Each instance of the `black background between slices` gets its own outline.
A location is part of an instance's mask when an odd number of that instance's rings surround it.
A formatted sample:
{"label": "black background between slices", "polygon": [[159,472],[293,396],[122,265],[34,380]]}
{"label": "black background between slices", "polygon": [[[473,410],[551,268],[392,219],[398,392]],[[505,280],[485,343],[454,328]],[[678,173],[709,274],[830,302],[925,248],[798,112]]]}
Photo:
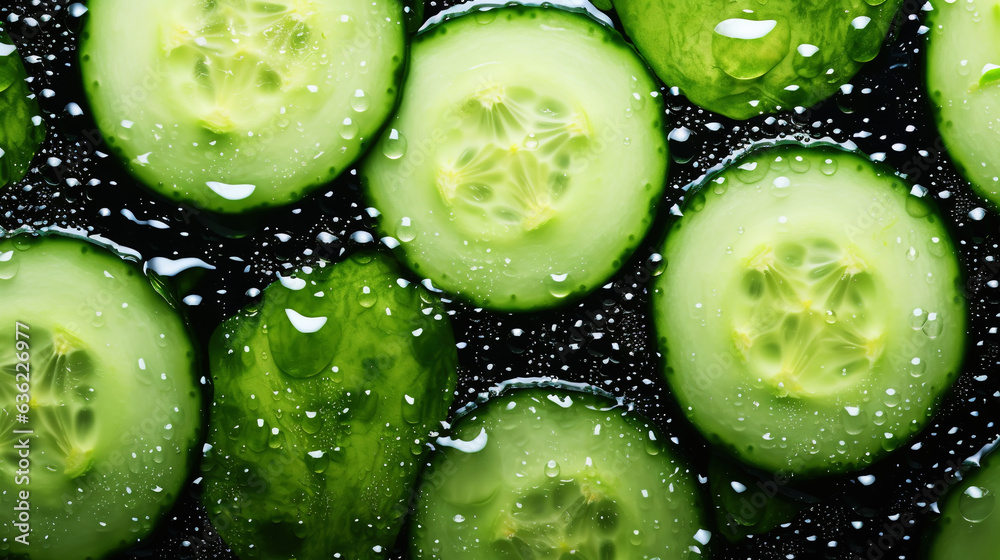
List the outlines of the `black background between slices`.
{"label": "black background between slices", "polygon": [[[681,415],[662,379],[647,310],[649,280],[646,264],[666,226],[671,205],[683,203],[683,188],[735,151],[764,139],[829,137],[839,142],[853,140],[866,154],[885,152],[887,164],[909,173],[908,180],[927,187],[946,214],[970,277],[966,283],[971,319],[965,371],[934,420],[913,443],[861,473],[794,487],[811,501],[789,525],[730,547],[717,533],[712,543],[719,558],[916,558],[930,518],[921,493],[929,486],[945,489],[957,464],[1000,435],[993,416],[1000,417],[1000,373],[993,372],[998,356],[997,335],[988,331],[1000,322],[1000,291],[985,284],[1000,275],[984,258],[1000,255],[996,244],[1000,222],[984,200],[974,196],[943,153],[925,94],[921,0],[908,0],[881,54],[853,79],[853,93],[838,95],[812,109],[738,123],[701,110],[665,90],[670,127],[686,127],[691,133],[686,142],[671,141],[672,163],[669,183],[653,233],[611,283],[577,304],[552,312],[520,315],[490,313],[451,303],[461,363],[457,408],[501,379],[545,375],[596,384],[632,402],[676,441],[667,444],[689,456],[696,470],[704,476],[710,450]],[[39,96],[49,134],[27,178],[0,191],[0,226],[9,230],[24,226],[82,228],[139,251],[145,257],[199,257],[217,268],[177,279],[184,294],[201,295],[201,304],[186,307],[200,340],[206,340],[214,325],[252,300],[247,290],[262,289],[276,278],[273,273],[325,258],[336,260],[362,245],[350,238],[357,231],[375,232],[355,176],[347,175],[297,204],[269,213],[241,237],[225,237],[227,227],[153,196],[123,172],[115,160],[95,153],[103,150],[81,88],[76,52],[82,20],[69,14],[66,1],[4,0],[0,14],[23,57],[38,57],[26,64],[35,93],[49,88],[55,95]],[[190,486],[153,536],[118,558],[186,559],[232,558],[197,504],[197,485]],[[170,226],[162,230],[125,218],[123,208],[140,220],[158,220]],[[970,220],[968,212],[977,206],[989,209],[984,220]],[[72,101],[84,108],[84,116],[71,116],[65,108]],[[405,531],[392,558],[405,558]],[[317,240],[321,231],[337,236],[331,244]],[[428,16],[451,4],[430,3]],[[866,487],[857,478],[873,474],[875,482]],[[714,133],[705,124],[713,122],[723,125]],[[56,168],[46,162],[51,156],[62,161]],[[891,146],[898,142],[907,146],[897,153]],[[916,524],[902,524],[912,515]]]}

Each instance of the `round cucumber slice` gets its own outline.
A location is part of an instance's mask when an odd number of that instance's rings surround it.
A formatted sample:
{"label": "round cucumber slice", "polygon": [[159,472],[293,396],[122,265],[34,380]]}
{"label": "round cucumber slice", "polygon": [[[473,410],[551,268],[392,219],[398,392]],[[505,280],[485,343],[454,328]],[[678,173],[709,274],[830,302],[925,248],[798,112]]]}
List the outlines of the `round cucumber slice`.
{"label": "round cucumber slice", "polygon": [[925,542],[928,546],[927,560],[942,560],[956,558],[969,558],[982,559],[995,557],[1000,545],[1000,512],[997,507],[997,497],[1000,493],[1000,461],[994,451],[983,460],[981,468],[972,471],[952,487],[940,506],[941,517],[927,530]]}
{"label": "round cucumber slice", "polygon": [[363,166],[363,177],[373,203],[381,213],[380,226],[387,235],[399,240],[405,259],[417,273],[431,278],[436,285],[483,306],[506,311],[553,307],[593,289],[613,274],[641,240],[653,219],[653,207],[664,187],[668,160],[661,99],[654,79],[628,44],[614,31],[584,14],[551,7],[510,6],[466,13],[425,30],[414,42],[405,98],[397,114]]}
{"label": "round cucumber slice", "polygon": [[927,84],[931,99],[936,108],[938,129],[952,159],[977,193],[996,205],[1000,205],[1000,101],[1000,3],[993,1],[978,1],[960,0],[949,2],[934,2],[928,24],[930,28],[927,61]]}
{"label": "round cucumber slice", "polygon": [[862,65],[877,55],[901,0],[839,0],[807,3],[784,1],[763,2],[747,0],[613,0],[625,31],[662,80],[669,86],[677,86],[696,105],[735,119],[743,119],[800,106],[810,106],[827,98],[852,78]]}
{"label": "round cucumber slice", "polygon": [[45,136],[45,127],[41,119],[39,107],[34,95],[29,89],[26,81],[27,75],[21,60],[12,41],[3,28],[0,20],[0,188],[23,178],[27,172],[30,164]]}
{"label": "round cucumber slice", "polygon": [[0,241],[0,359],[5,382],[0,383],[0,506],[12,517],[0,525],[0,556],[36,560],[75,558],[101,558],[147,535],[178,495],[187,477],[201,423],[200,390],[196,383],[196,355],[183,322],[138,268],[90,242],[54,236],[39,238],[20,236]]}
{"label": "round cucumber slice", "polygon": [[295,202],[313,188],[332,180],[357,158],[392,111],[404,62],[406,33],[402,3],[396,0],[147,0],[95,0],[89,3],[89,19],[82,38],[81,63],[85,88],[98,125],[111,149],[140,181],[166,197],[219,213],[236,213]]}
{"label": "round cucumber slice", "polygon": [[814,475],[858,469],[908,441],[932,416],[939,397],[957,377],[964,353],[966,317],[958,255],[941,220],[928,201],[916,195],[896,175],[858,155],[827,147],[783,146],[751,153],[710,178],[690,196],[682,217],[670,228],[663,253],[668,267],[655,283],[653,318],[665,359],[665,375],[687,416],[706,437],[744,461],[769,470]]}
{"label": "round cucumber slice", "polygon": [[412,551],[414,558],[499,560],[504,559],[604,559],[701,558],[711,535],[704,527],[702,502],[693,474],[660,441],[653,425],[605,396],[557,388],[530,388],[496,396],[483,407],[470,410],[455,423],[452,436],[438,440],[440,447],[424,472],[412,529]]}
{"label": "round cucumber slice", "polygon": [[411,493],[427,448],[426,441],[446,417],[456,385],[457,351],[449,320],[423,287],[400,278],[399,267],[386,255],[362,253],[336,264],[304,269],[267,287],[261,304],[252,305],[219,326],[208,347],[215,389],[205,462],[204,503],[218,535],[243,559],[310,560],[386,558],[409,510]]}

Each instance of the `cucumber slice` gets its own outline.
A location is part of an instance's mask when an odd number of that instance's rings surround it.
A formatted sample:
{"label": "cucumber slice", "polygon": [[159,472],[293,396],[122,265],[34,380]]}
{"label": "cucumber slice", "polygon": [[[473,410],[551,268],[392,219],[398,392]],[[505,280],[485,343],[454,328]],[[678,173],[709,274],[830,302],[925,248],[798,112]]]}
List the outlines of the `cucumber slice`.
{"label": "cucumber slice", "polygon": [[406,260],[417,273],[431,278],[436,285],[483,306],[507,311],[553,307],[590,291],[610,277],[639,243],[653,219],[653,207],[664,187],[668,159],[661,100],[656,83],[634,51],[614,31],[584,14],[551,7],[510,6],[470,12],[427,29],[414,42],[405,98],[396,116],[363,167],[363,178],[385,234],[399,240]]}
{"label": "cucumber slice", "polygon": [[294,202],[342,172],[357,158],[389,115],[394,104],[404,62],[406,31],[402,4],[397,0],[94,0],[89,3],[89,19],[82,38],[81,65],[86,90],[99,128],[111,149],[138,179],[164,196],[215,212],[236,213]]}
{"label": "cucumber slice", "polygon": [[902,0],[837,0],[818,2],[732,0],[615,0],[614,5],[626,32],[662,80],[669,86],[677,86],[696,105],[735,119],[747,119],[757,115],[813,105],[825,99],[850,80],[863,64],[877,55]]}
{"label": "cucumber slice", "polygon": [[1000,205],[1000,3],[993,1],[963,1],[959,2],[934,2],[934,9],[930,12],[928,25],[931,29],[928,42],[927,85],[936,110],[938,129],[952,159],[976,192],[995,205]]}
{"label": "cucumber slice", "polygon": [[437,440],[441,446],[424,472],[412,532],[412,551],[414,558],[498,560],[503,559],[601,559],[701,558],[711,535],[704,527],[701,498],[693,474],[660,441],[653,425],[606,397],[563,389],[535,388],[515,391],[491,399],[483,409],[473,409],[455,423],[451,437]]}
{"label": "cucumber slice", "polygon": [[770,470],[814,476],[858,469],[908,441],[932,416],[939,397],[957,377],[964,353],[966,317],[958,256],[938,213],[893,173],[857,155],[828,147],[783,146],[751,153],[709,179],[690,196],[682,217],[670,229],[663,253],[668,266],[654,284],[654,322],[665,358],[665,375],[687,416],[707,438],[749,464]]}
{"label": "cucumber slice", "polygon": [[457,351],[447,316],[420,285],[401,280],[397,266],[388,257],[362,253],[335,265],[324,265],[283,278],[266,289],[262,301],[221,324],[210,341],[210,361],[216,388],[208,439],[211,446],[205,456],[204,502],[216,530],[242,559],[287,559],[310,560],[383,558],[392,547],[410,503],[409,498],[427,447],[424,441],[446,416],[456,384]]}
{"label": "cucumber slice", "polygon": [[941,515],[926,533],[924,542],[927,546],[926,560],[941,560],[959,558],[981,559],[995,558],[1000,547],[1000,514],[997,510],[997,497],[1000,493],[1000,460],[995,450],[984,459],[981,468],[969,472],[967,476],[955,483],[941,503],[940,510]]}
{"label": "cucumber slice", "polygon": [[0,389],[0,506],[8,515],[0,526],[0,556],[41,560],[75,558],[101,558],[144,537],[171,506],[185,482],[201,425],[200,392],[195,380],[195,352],[181,319],[136,267],[105,250],[85,241],[54,236],[39,239],[21,236],[0,241],[0,369],[4,373]]}
{"label": "cucumber slice", "polygon": [[12,41],[3,29],[0,21],[0,188],[23,178],[27,172],[30,164],[45,136],[45,129],[34,94],[30,91],[26,82],[27,76],[25,69]]}

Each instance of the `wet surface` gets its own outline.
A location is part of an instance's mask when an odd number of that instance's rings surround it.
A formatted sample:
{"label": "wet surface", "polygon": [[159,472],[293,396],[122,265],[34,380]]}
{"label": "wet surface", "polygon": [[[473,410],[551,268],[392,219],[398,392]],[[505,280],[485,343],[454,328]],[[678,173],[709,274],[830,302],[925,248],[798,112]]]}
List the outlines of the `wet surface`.
{"label": "wet surface", "polygon": [[[455,409],[497,382],[511,377],[544,376],[594,384],[633,403],[654,422],[703,477],[708,473],[709,446],[688,424],[663,382],[648,315],[650,278],[659,268],[658,241],[669,221],[671,206],[683,203],[684,187],[737,151],[763,139],[828,139],[849,143],[906,174],[908,180],[924,187],[945,213],[969,276],[965,286],[971,319],[965,368],[938,415],[912,443],[861,473],[796,485],[751,472],[763,486],[793,497],[802,509],[791,520],[768,533],[728,546],[718,534],[712,539],[720,558],[915,558],[926,526],[932,503],[951,486],[956,468],[1000,434],[991,414],[1000,399],[1000,377],[995,373],[998,356],[998,217],[985,201],[974,195],[952,166],[936,132],[922,80],[924,40],[921,30],[921,3],[907,1],[882,52],[834,97],[813,108],[738,123],[706,112],[666,90],[673,162],[659,220],[647,240],[611,282],[577,304],[553,312],[519,315],[497,314],[450,302],[461,367]],[[353,170],[299,203],[238,223],[223,224],[158,198],[138,185],[105,150],[81,89],[76,53],[83,9],[77,4],[20,0],[12,7],[0,7],[0,15],[25,60],[49,133],[27,178],[0,191],[0,226],[7,228],[54,226],[98,235],[138,251],[144,259],[199,259],[204,263],[173,276],[196,333],[204,342],[219,321],[251,302],[280,273],[322,259],[339,260],[354,250],[376,246],[379,238]],[[119,558],[232,558],[197,505],[198,484],[192,485],[153,536]],[[405,532],[392,558],[404,558]],[[430,3],[428,16],[442,7]]]}

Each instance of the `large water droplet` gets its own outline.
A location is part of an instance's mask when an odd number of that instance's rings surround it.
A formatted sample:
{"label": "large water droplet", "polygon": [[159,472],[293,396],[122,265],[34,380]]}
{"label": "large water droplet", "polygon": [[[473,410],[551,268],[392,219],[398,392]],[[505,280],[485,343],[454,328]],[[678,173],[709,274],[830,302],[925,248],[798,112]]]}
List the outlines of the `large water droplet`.
{"label": "large water droplet", "polygon": [[978,523],[987,519],[991,514],[995,506],[995,495],[987,488],[975,486],[969,486],[959,498],[959,509],[963,518],[972,523]]}
{"label": "large water droplet", "polygon": [[398,159],[404,155],[407,147],[407,143],[403,135],[397,129],[393,128],[390,131],[388,136],[383,143],[382,150],[384,155],[391,159]]}
{"label": "large water droplet", "polygon": [[746,80],[760,77],[776,66],[788,54],[790,37],[789,25],[777,20],[765,20],[757,21],[740,18],[729,18],[715,25],[712,43],[712,53],[716,63],[725,73],[734,78]]}

